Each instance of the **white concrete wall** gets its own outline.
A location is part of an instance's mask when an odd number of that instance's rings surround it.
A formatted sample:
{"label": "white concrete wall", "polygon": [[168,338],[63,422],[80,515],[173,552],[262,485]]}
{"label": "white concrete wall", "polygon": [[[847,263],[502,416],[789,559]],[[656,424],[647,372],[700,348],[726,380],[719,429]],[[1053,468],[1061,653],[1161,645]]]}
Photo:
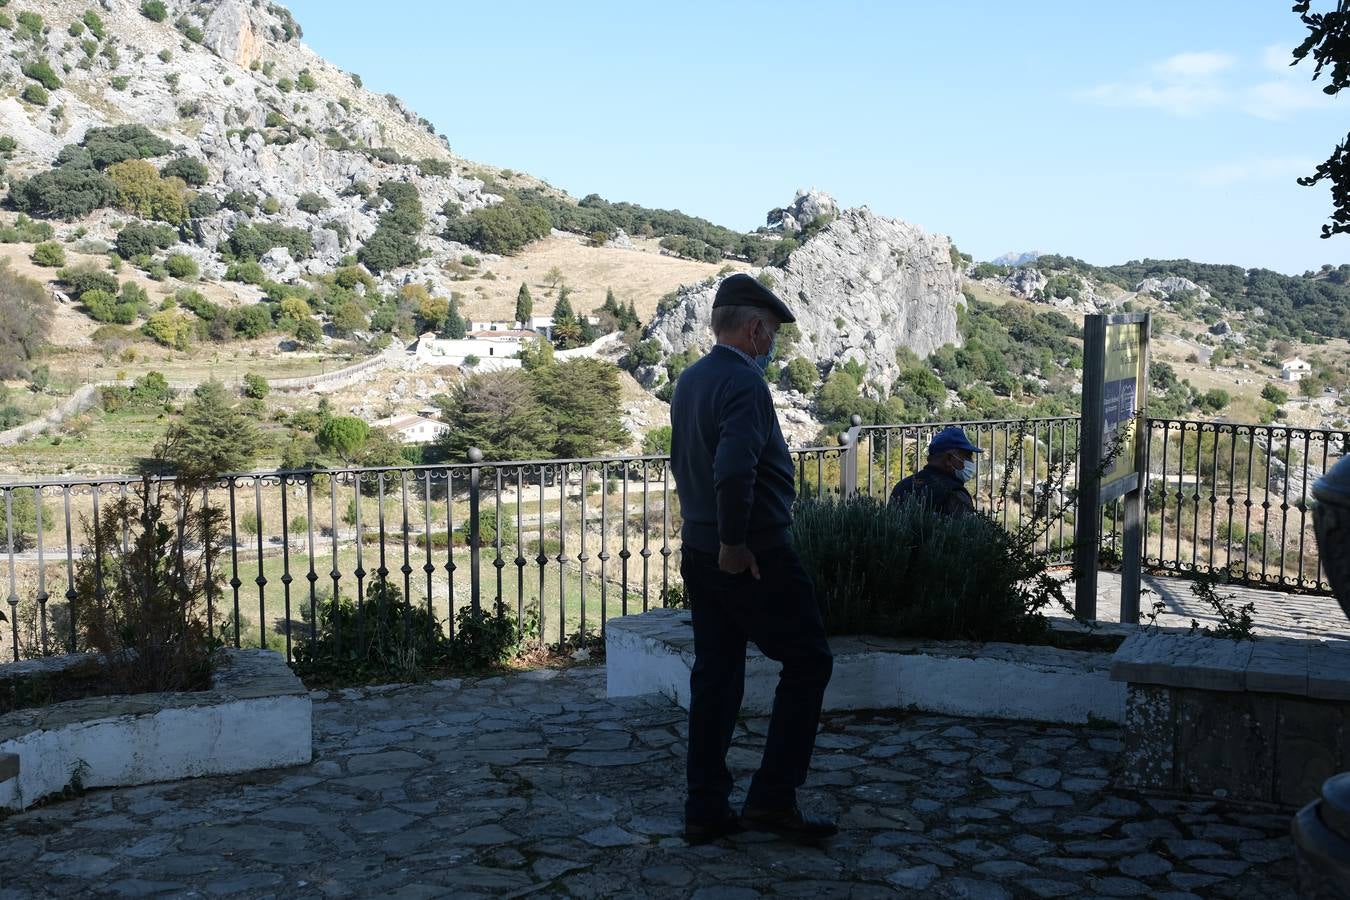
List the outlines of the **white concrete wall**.
{"label": "white concrete wall", "polygon": [[[933,642],[933,653],[852,648],[843,640],[836,640],[834,672],[823,703],[826,711],[909,708],[954,715],[1082,724],[1090,716],[1114,722],[1124,721],[1126,692],[1122,684],[1110,681],[1107,669],[1061,664],[1063,651],[1047,647],[991,645],[989,657],[944,654],[941,642]],[[608,696],[661,693],[687,709],[689,701],[689,676],[694,658],[689,643],[672,641],[647,628],[626,628],[623,623],[639,617],[611,620],[605,632]],[[758,716],[770,713],[780,667],[752,647],[747,657],[743,712]]]}
{"label": "white concrete wall", "polygon": [[[234,697],[230,687],[200,693],[201,702],[189,706],[193,694],[145,695],[72,701],[92,711],[90,717],[52,716],[50,720],[38,719],[32,730],[5,729],[12,736],[0,741],[0,753],[14,753],[20,757],[19,778],[0,783],[0,808],[19,809],[67,787],[78,769],[85,787],[134,785],[208,775],[235,773],[309,763],[312,757],[312,704],[296,678],[293,686],[282,683],[282,690],[273,695]],[[263,666],[261,674],[273,684],[289,680],[276,674],[276,665],[290,674],[278,653],[275,665]],[[173,697],[176,705],[147,712],[141,710],[156,697]],[[258,683],[236,673],[233,686],[246,687]],[[0,717],[0,724],[24,711]],[[62,704],[46,709],[59,712]]]}

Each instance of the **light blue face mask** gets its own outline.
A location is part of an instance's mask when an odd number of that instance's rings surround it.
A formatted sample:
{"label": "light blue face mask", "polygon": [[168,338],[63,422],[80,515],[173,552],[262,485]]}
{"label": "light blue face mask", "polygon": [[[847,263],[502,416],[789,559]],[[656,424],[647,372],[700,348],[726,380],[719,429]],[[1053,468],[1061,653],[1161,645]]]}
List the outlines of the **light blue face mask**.
{"label": "light blue face mask", "polygon": [[955,472],[954,475],[964,483],[974,478],[976,474],[976,464],[973,459],[963,461],[962,467]]}
{"label": "light blue face mask", "polygon": [[755,362],[763,372],[767,372],[767,369],[774,359],[776,339],[775,336],[771,336],[769,347],[766,353],[758,354],[753,358]]}

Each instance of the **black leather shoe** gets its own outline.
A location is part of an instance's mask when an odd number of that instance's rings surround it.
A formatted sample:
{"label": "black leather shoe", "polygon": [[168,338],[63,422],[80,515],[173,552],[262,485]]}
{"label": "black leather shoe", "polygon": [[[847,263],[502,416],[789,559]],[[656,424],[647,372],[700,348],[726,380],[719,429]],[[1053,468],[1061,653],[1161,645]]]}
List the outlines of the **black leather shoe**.
{"label": "black leather shoe", "polygon": [[717,819],[702,821],[686,821],[682,837],[690,844],[700,844],[709,842],[719,838],[742,832],[744,828],[739,817],[732,810],[727,810],[724,816]]}
{"label": "black leather shoe", "polygon": [[802,841],[816,841],[835,835],[838,831],[837,823],[831,819],[805,814],[797,806],[784,809],[768,810],[746,807],[739,820],[747,830],[770,832],[790,839]]}

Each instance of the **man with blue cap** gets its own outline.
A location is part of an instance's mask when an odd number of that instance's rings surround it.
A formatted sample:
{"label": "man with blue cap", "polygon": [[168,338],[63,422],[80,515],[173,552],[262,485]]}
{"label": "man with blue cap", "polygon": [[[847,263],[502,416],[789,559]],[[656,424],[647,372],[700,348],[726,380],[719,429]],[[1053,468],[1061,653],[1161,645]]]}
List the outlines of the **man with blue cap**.
{"label": "man with blue cap", "polygon": [[984,452],[969,440],[962,428],[952,425],[935,434],[928,447],[927,463],[922,470],[900,481],[893,490],[890,499],[891,505],[899,505],[914,499],[921,500],[941,516],[960,516],[974,511],[973,498],[963,485],[975,476],[976,468],[974,454]]}
{"label": "man with blue cap", "polygon": [[[768,831],[796,840],[816,840],[837,832],[834,821],[801,813],[795,792],[806,780],[832,660],[812,583],[792,546],[790,530],[795,489],[794,469],[764,375],[780,325],[796,321],[787,306],[759,281],[743,273],[724,278],[716,292],[710,321],[717,345],[679,375],[672,401],[671,464],[683,516],[681,570],[691,607],[696,655],[690,680],[685,839],[697,844],[745,829]],[[734,782],[725,762],[743,697],[748,641],[782,665],[760,767],[752,779],[739,817],[728,803]]]}

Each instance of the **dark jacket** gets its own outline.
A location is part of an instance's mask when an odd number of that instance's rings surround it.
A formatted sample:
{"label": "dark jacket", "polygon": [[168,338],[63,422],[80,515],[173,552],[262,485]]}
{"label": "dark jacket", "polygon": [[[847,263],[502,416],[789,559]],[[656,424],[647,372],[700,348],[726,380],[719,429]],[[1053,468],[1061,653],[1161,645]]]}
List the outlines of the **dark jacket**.
{"label": "dark jacket", "polygon": [[891,505],[898,505],[916,499],[924,502],[941,515],[960,516],[974,511],[973,499],[960,479],[932,465],[927,465],[921,471],[902,480],[893,489],[890,499]]}
{"label": "dark jacket", "polygon": [[671,406],[672,437],[671,464],[684,522],[681,536],[685,545],[710,553],[718,553],[721,544],[746,544],[756,552],[790,543],[791,508],[795,497],[794,468],[761,370],[731,349],[717,345],[704,357],[684,370],[678,379]]}

